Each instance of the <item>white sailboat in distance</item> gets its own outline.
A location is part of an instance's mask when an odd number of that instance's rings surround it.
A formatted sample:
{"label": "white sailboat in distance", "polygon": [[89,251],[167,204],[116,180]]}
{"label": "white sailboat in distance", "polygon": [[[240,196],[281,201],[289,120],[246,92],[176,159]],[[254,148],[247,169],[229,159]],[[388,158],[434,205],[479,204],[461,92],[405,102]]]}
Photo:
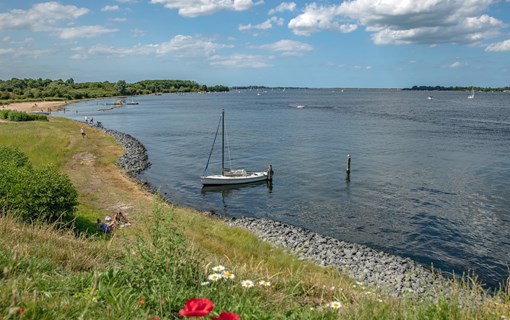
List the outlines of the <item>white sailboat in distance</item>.
{"label": "white sailboat in distance", "polygon": [[[225,113],[223,109],[220,120],[216,133],[207,164],[201,177],[201,181],[204,186],[209,185],[227,185],[242,184],[267,180],[270,181],[273,173],[271,164],[266,171],[248,171],[244,169],[233,169],[225,168]],[[210,160],[218,133],[220,123],[222,130],[222,157],[221,172],[220,174],[206,175],[205,174],[209,165]]]}
{"label": "white sailboat in distance", "polygon": [[473,88],[472,88],[471,93],[472,94],[467,97],[469,99],[474,99],[475,97],[475,93]]}

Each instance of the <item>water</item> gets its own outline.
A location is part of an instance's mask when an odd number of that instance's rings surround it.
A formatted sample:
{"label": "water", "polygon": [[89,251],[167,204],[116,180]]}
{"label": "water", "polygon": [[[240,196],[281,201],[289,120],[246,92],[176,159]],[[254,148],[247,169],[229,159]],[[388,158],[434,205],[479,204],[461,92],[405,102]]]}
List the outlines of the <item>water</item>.
{"label": "water", "polygon": [[[430,93],[389,90],[318,90],[271,90],[264,92],[246,91],[217,94],[192,94],[137,97],[140,104],[107,111],[97,111],[111,100],[83,102],[70,106],[70,112],[61,115],[80,120],[87,116],[103,123],[106,127],[131,134],[146,146],[152,166],[140,176],[158,188],[172,202],[228,216],[248,216],[271,219],[306,228],[338,239],[367,245],[375,249],[411,258],[420,263],[457,274],[474,273],[489,286],[496,287],[507,278],[510,259],[510,155],[510,93],[478,93],[475,99],[468,99],[466,92],[436,92],[433,100],[426,100]],[[222,108],[226,111],[226,124],[233,166],[262,171],[271,162],[275,172],[272,188],[262,184],[233,188],[202,188],[199,178],[206,164]],[[350,182],[345,181],[345,165],[347,153],[352,157]],[[219,170],[219,154],[209,168]]]}

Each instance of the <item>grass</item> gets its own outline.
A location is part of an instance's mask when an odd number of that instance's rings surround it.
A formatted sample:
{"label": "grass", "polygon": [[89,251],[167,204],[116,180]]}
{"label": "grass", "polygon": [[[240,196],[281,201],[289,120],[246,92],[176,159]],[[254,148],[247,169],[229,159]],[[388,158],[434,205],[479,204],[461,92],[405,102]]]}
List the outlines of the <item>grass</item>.
{"label": "grass", "polygon": [[[192,297],[207,297],[216,303],[211,315],[217,316],[222,311],[236,312],[244,319],[497,319],[510,318],[509,291],[501,291],[489,297],[477,287],[459,282],[452,284],[454,290],[439,296],[433,301],[415,301],[412,297],[394,298],[374,288],[367,288],[331,268],[325,268],[299,259],[283,250],[258,241],[254,235],[244,230],[230,227],[220,220],[194,210],[170,205],[143,191],[136,182],[122,174],[114,164],[123,151],[112,139],[93,129],[88,129],[89,139],[81,139],[78,124],[68,120],[50,118],[50,122],[14,123],[0,123],[0,144],[15,146],[27,154],[36,167],[52,162],[69,176],[79,193],[77,232],[57,230],[51,226],[21,224],[12,216],[0,215],[0,293],[0,318],[7,319],[153,319],[176,319],[186,300]],[[114,212],[120,208],[128,213],[133,225],[119,230],[110,238],[97,234],[95,219]],[[223,265],[235,275],[234,279],[215,281],[208,280],[214,266]],[[241,280],[254,280],[254,288],[242,288]],[[464,296],[475,297],[468,302],[458,303],[460,292]],[[341,302],[342,308],[333,309],[328,306],[331,301]],[[257,284],[262,280],[271,282],[271,287],[262,287]]]}

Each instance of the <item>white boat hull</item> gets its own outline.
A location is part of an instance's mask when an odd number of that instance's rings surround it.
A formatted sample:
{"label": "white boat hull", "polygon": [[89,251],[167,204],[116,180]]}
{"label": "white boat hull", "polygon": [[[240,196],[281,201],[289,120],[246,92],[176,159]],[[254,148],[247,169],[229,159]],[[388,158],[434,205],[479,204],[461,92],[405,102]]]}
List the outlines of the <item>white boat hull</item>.
{"label": "white boat hull", "polygon": [[215,175],[201,176],[201,181],[203,185],[228,185],[249,183],[254,182],[268,180],[269,176],[267,170],[262,172],[248,172],[243,175]]}

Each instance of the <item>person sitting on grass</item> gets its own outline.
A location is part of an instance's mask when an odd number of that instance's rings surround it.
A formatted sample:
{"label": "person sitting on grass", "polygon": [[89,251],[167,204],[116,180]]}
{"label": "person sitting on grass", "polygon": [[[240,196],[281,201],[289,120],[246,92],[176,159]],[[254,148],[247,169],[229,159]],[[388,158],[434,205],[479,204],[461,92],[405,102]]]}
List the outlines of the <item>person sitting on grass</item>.
{"label": "person sitting on grass", "polygon": [[98,229],[103,233],[110,233],[113,231],[115,223],[115,221],[104,222],[100,219],[98,217],[97,221]]}

